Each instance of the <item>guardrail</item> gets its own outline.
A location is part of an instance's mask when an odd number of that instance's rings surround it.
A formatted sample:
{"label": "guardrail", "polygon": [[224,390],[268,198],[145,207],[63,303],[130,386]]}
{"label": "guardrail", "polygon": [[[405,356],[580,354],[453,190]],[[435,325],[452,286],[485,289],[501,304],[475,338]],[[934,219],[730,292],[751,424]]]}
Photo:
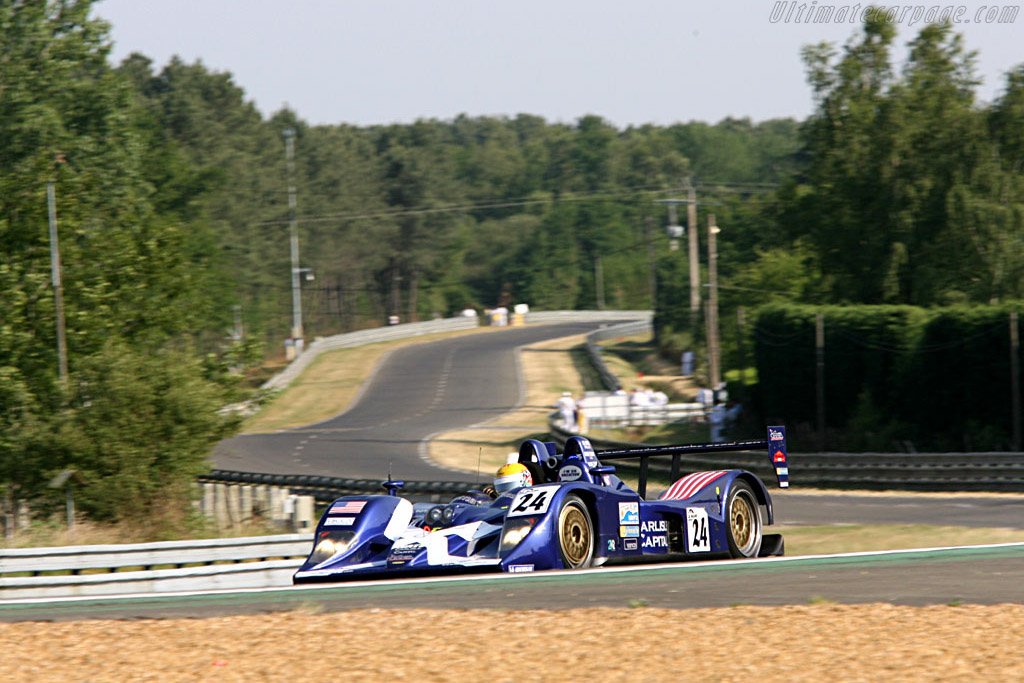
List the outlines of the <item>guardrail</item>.
{"label": "guardrail", "polygon": [[321,353],[332,350],[438,333],[474,329],[480,325],[477,317],[457,317],[362,330],[318,339],[312,342],[301,355],[294,360],[280,373],[269,379],[260,387],[264,390],[280,390],[287,386]]}
{"label": "guardrail", "polygon": [[96,595],[138,592],[160,592],[217,588],[261,587],[290,584],[291,576],[310,551],[312,534],[287,534],[274,536],[177,541],[137,544],[10,549],[0,551],[0,599],[78,595]]}
{"label": "guardrail", "polygon": [[[654,328],[649,312],[645,312],[649,315],[645,319],[608,327],[595,331],[587,335],[585,347],[590,360],[605,387],[610,391],[617,391],[621,389],[621,383],[617,376],[609,370],[604,362],[597,342],[614,337],[622,337],[648,333]],[[635,310],[634,314],[645,313]]]}
{"label": "guardrail", "polygon": [[547,324],[567,322],[624,321],[646,321],[648,325],[653,318],[653,312],[649,310],[628,310],[586,311],[563,310],[559,311],[532,311],[524,315],[525,324]]}
{"label": "guardrail", "polygon": [[[287,488],[293,494],[314,497],[318,503],[329,503],[340,496],[351,495],[380,494],[384,492],[381,479],[360,479],[307,475],[288,475],[214,470],[200,478],[200,482],[217,482],[237,484],[267,485]],[[475,486],[471,482],[437,481],[406,481],[400,495],[415,501],[432,502],[447,502],[450,498],[465,492]]]}
{"label": "guardrail", "polygon": [[[812,454],[789,451],[789,472],[791,488],[798,491],[800,487],[857,490],[895,490],[940,492],[951,491],[1024,492],[1024,453],[987,452],[983,453],[923,453],[913,454],[835,453]],[[752,472],[766,481],[773,480],[774,472],[764,452],[735,452],[709,454],[693,457],[682,457],[679,464],[684,471],[697,471],[712,468],[741,468]],[[596,450],[643,447],[652,445],[601,439],[588,436]],[[578,435],[565,429],[550,415],[549,429],[554,441],[563,446],[568,437]],[[668,478],[670,469],[652,461],[651,471]],[[615,464],[629,471],[630,466]]]}

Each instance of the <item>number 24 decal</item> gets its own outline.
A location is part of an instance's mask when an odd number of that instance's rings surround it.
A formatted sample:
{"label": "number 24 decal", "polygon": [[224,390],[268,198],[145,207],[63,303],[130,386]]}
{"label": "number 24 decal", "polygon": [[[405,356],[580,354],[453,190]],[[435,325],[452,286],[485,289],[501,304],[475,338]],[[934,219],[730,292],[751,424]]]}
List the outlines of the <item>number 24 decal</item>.
{"label": "number 24 decal", "polygon": [[686,508],[687,520],[689,531],[687,539],[689,552],[710,552],[710,544],[708,526],[708,515],[706,510],[701,508]]}
{"label": "number 24 decal", "polygon": [[507,517],[545,514],[553,498],[553,493],[558,487],[541,487],[539,488],[524,488],[518,492],[507,515]]}

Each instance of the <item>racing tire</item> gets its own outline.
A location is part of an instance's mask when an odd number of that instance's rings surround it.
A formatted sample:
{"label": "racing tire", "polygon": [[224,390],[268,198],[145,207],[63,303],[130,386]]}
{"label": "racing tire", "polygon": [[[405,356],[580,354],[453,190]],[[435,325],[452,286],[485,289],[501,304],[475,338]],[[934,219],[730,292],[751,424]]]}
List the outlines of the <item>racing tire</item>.
{"label": "racing tire", "polygon": [[735,480],[729,492],[726,505],[727,538],[731,557],[737,558],[751,558],[759,555],[763,536],[759,505],[751,486],[742,480]]}
{"label": "racing tire", "polygon": [[579,497],[573,494],[568,494],[559,509],[557,524],[558,547],[563,564],[566,569],[580,569],[592,566],[594,554],[595,540],[594,527],[587,507]]}

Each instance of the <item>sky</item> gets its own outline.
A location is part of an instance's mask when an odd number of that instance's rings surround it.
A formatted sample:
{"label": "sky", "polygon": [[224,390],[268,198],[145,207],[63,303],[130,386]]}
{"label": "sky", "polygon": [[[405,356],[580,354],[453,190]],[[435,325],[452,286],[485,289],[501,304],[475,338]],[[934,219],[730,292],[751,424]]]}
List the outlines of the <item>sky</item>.
{"label": "sky", "polygon": [[[730,116],[760,121],[780,117],[806,118],[814,108],[800,56],[801,46],[826,40],[841,46],[855,34],[859,24],[839,15],[852,16],[865,5],[829,3],[836,8],[831,22],[803,22],[798,19],[830,0],[722,0],[503,0],[100,0],[92,12],[111,23],[113,64],[135,51],[150,57],[157,71],[176,54],[189,64],[198,60],[212,72],[228,72],[265,117],[287,106],[310,125],[407,123],[422,118],[451,119],[462,113],[472,116],[531,114],[570,124],[585,114],[597,114],[619,127],[698,120],[713,123]],[[1005,85],[1005,72],[1024,62],[1024,11],[1011,22],[998,22],[1001,9],[1020,7],[973,1],[958,5],[897,5],[903,14],[895,56],[898,65],[907,55],[906,45],[920,30],[930,8],[963,8],[954,29],[964,34],[968,49],[978,50],[979,100],[993,101]],[[991,8],[998,8],[992,23],[985,22]]]}

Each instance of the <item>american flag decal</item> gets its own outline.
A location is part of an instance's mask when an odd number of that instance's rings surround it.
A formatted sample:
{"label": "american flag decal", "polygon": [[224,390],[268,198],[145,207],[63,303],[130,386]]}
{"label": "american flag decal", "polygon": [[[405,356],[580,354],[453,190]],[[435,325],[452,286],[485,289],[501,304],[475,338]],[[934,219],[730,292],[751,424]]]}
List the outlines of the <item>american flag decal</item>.
{"label": "american flag decal", "polygon": [[329,514],[359,514],[365,505],[366,501],[347,501],[343,503],[336,503],[329,509]]}
{"label": "american flag decal", "polygon": [[704,487],[710,484],[725,474],[727,472],[721,471],[709,471],[693,473],[682,478],[677,481],[666,491],[658,498],[661,500],[679,500],[688,498]]}

